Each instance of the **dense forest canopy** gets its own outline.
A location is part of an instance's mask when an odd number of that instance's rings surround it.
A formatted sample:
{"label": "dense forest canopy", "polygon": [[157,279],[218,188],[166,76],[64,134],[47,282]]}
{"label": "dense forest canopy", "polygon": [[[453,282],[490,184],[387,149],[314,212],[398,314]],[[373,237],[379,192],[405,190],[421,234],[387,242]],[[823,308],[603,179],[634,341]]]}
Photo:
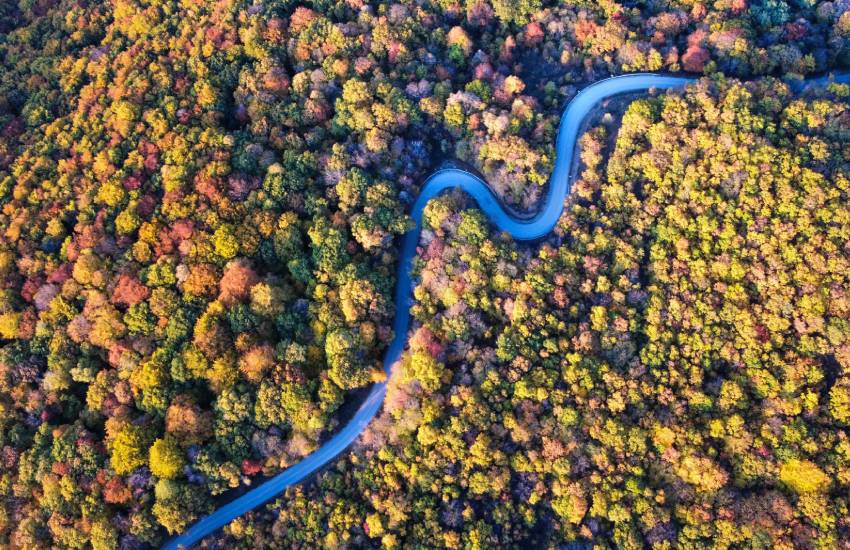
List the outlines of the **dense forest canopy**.
{"label": "dense forest canopy", "polygon": [[301,546],[497,548],[539,547],[576,540],[633,549],[687,547],[844,548],[850,541],[850,323],[850,120],[850,87],[839,84],[800,99],[773,79],[747,83],[704,79],[689,90],[631,102],[619,126],[598,124],[583,137],[584,171],[553,236],[536,247],[518,247],[508,236],[491,231],[483,214],[465,204],[465,195],[447,196],[429,203],[419,257],[414,326],[398,377],[392,378],[383,414],[370,426],[355,449],[313,485],[291,489],[268,510],[238,520],[228,528],[223,543]]}
{"label": "dense forest canopy", "polygon": [[211,509],[217,496],[296,462],[336,429],[363,388],[384,377],[380,360],[391,335],[396,239],[412,225],[406,213],[423,177],[446,157],[465,161],[484,175],[507,204],[520,211],[536,208],[551,170],[559,110],[582,85],[607,75],[638,71],[684,71],[709,77],[690,91],[634,101],[625,113],[589,130],[581,142],[584,172],[553,239],[525,248],[491,232],[483,215],[452,196],[431,203],[417,268],[416,325],[383,414],[358,448],[311,486],[292,490],[277,508],[234,523],[223,536],[227,545],[486,546],[592,539],[624,547],[760,540],[766,545],[847,545],[850,398],[847,289],[848,91],[840,85],[796,97],[779,80],[736,81],[769,75],[797,78],[850,64],[850,6],[846,1],[746,0],[625,2],[469,0],[342,1],[24,0],[0,4],[0,545],[15,548],[137,548],[155,546]]}

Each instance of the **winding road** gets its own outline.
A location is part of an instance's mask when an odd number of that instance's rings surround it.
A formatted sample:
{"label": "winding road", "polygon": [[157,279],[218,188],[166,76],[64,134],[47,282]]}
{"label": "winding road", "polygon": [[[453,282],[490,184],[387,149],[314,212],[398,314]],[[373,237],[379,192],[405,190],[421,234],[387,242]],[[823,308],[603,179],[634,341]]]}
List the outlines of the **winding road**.
{"label": "winding road", "polygon": [[[386,353],[383,364],[388,377],[392,367],[400,358],[405,346],[410,319],[411,293],[412,288],[411,267],[420,235],[423,210],[428,201],[447,189],[460,188],[472,197],[497,229],[508,233],[516,240],[533,240],[543,237],[553,229],[563,211],[564,201],[571,189],[570,172],[579,131],[586,117],[599,102],[615,95],[658,89],[681,88],[697,79],[688,77],[638,73],[613,77],[599,81],[583,89],[570,101],[561,117],[556,144],[556,158],[543,207],[533,218],[519,220],[508,213],[485,181],[466,171],[455,168],[438,170],[428,178],[415,202],[411,214],[416,226],[403,236],[397,275],[395,295],[396,313],[393,326],[394,337]],[[386,381],[374,385],[366,399],[345,427],[319,448],[296,464],[201,519],[181,534],[171,539],[162,547],[166,550],[174,550],[192,545],[248,511],[268,502],[288,487],[294,485],[329,462],[347,448],[364,430],[379,411],[386,393]],[[828,83],[830,76],[790,83],[792,88],[799,89],[806,85]],[[850,83],[850,72],[833,77],[836,82]]]}

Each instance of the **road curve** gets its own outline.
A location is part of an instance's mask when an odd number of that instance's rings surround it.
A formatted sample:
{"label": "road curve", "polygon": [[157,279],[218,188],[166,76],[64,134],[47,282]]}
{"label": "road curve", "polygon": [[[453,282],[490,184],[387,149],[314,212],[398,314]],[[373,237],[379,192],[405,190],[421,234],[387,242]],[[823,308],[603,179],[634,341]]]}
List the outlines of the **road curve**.
{"label": "road curve", "polygon": [[[403,236],[397,271],[395,297],[396,313],[393,326],[394,337],[386,353],[383,364],[388,377],[393,365],[399,360],[404,349],[409,325],[412,287],[411,267],[420,235],[423,210],[428,201],[447,189],[460,188],[472,197],[494,225],[501,231],[509,232],[515,240],[533,240],[543,237],[553,229],[563,211],[564,201],[570,190],[569,175],[579,131],[585,118],[599,102],[614,95],[658,89],[678,88],[694,82],[695,78],[643,73],[637,73],[607,78],[586,87],[570,101],[561,117],[557,138],[555,164],[549,180],[547,195],[540,211],[530,219],[519,219],[511,216],[503,207],[486,182],[467,171],[455,168],[438,170],[427,179],[410,212],[416,226]],[[172,538],[163,546],[163,550],[174,550],[192,545],[248,511],[268,502],[288,487],[294,485],[329,462],[349,446],[367,426],[381,408],[386,392],[386,381],[374,385],[366,399],[345,427],[319,448],[296,464],[201,519],[181,534]],[[830,76],[790,83],[792,88],[799,89],[808,84],[826,84]],[[850,83],[850,73],[835,76],[836,81]]]}

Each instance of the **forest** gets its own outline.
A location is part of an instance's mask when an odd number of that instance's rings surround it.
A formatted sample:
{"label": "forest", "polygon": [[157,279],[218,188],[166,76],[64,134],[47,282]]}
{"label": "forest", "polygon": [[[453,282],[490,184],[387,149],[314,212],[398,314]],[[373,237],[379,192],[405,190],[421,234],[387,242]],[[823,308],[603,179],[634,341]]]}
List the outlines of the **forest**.
{"label": "forest", "polygon": [[505,203],[520,213],[534,211],[546,190],[561,107],[585,85],[606,76],[641,71],[684,73],[703,77],[687,91],[652,94],[598,118],[581,138],[581,172],[555,234],[539,243],[522,246],[493,231],[484,216],[459,193],[429,203],[416,268],[415,323],[381,415],[356,445],[327,470],[205,541],[203,547],[454,548],[535,547],[582,541],[619,548],[723,547],[838,548],[850,546],[850,248],[850,89],[838,84],[794,93],[787,82],[850,65],[850,3],[770,0],[547,1],[543,0],[214,0],[18,0],[0,7],[0,547],[153,549],[243,488],[296,463],[334,433],[371,383],[385,379],[380,360],[391,337],[398,237],[411,227],[409,207],[423,179],[446,159],[460,160],[484,175]]}
{"label": "forest", "polygon": [[291,489],[267,510],[233,522],[221,541],[227,547],[485,548],[534,547],[576,542],[631,549],[689,547],[844,548],[850,541],[850,323],[850,171],[850,86],[837,84],[796,99],[787,87],[770,78],[746,84],[716,77],[691,88],[630,103],[620,125],[595,124],[583,137],[584,171],[554,235],[536,247],[522,247],[488,227],[487,220],[458,193],[430,202],[417,265],[416,325],[398,376],[393,378],[383,412],[351,453],[309,485]]}

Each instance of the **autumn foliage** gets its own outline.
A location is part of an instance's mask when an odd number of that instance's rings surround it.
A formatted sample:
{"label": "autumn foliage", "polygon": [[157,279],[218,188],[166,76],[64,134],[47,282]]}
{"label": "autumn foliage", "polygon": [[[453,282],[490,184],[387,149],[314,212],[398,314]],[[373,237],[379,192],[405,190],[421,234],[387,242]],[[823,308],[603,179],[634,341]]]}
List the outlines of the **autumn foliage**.
{"label": "autumn foliage", "polygon": [[[596,128],[584,138],[585,175],[566,225],[549,243],[527,250],[491,234],[485,218],[444,198],[430,205],[418,268],[417,325],[387,412],[367,438],[380,455],[349,470],[345,500],[329,489],[319,512],[299,515],[303,499],[283,510],[281,544],[314,547],[365,546],[487,547],[504,544],[533,547],[585,537],[607,538],[620,545],[691,543],[729,532],[807,545],[819,535],[825,548],[846,540],[846,446],[841,435],[850,420],[844,279],[846,92],[838,86],[818,97],[797,99],[780,84],[725,87],[719,74],[804,76],[847,62],[850,16],[843,2],[559,2],[538,0],[368,1],[24,0],[0,3],[0,546],[12,548],[152,548],[205,513],[222,493],[293,464],[327,438],[363,390],[383,375],[381,359],[390,339],[398,239],[412,226],[407,213],[423,179],[440,159],[457,158],[481,172],[514,210],[533,210],[544,194],[561,107],[588,81],[631,71],[693,71],[717,79],[686,95],[635,103],[628,111],[613,157],[603,166],[614,131]],[[263,538],[270,524],[237,532],[230,535]]]}

